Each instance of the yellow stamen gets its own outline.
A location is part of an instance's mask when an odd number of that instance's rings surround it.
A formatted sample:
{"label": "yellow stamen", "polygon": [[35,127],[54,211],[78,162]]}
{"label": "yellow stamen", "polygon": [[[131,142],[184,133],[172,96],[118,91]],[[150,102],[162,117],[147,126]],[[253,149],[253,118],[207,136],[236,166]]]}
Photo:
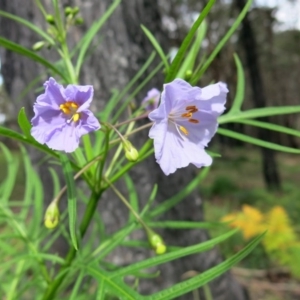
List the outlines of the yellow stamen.
{"label": "yellow stamen", "polygon": [[199,120],[195,119],[189,119],[188,121],[195,124],[199,123]]}
{"label": "yellow stamen", "polygon": [[70,114],[72,115],[70,119],[66,122],[69,123],[72,121],[77,122],[80,118],[80,114],[76,112],[79,106],[78,104],[72,101],[68,101],[63,104],[62,103],[59,107],[62,111],[65,114],[70,115]]}
{"label": "yellow stamen", "polygon": [[70,114],[71,113],[70,109],[63,104],[62,105],[61,103],[60,108],[63,112],[65,114]]}
{"label": "yellow stamen", "polygon": [[180,131],[181,131],[183,134],[188,135],[188,130],[183,126],[179,126]]}
{"label": "yellow stamen", "polygon": [[76,122],[80,119],[80,114],[79,113],[75,113],[73,116],[73,121]]}

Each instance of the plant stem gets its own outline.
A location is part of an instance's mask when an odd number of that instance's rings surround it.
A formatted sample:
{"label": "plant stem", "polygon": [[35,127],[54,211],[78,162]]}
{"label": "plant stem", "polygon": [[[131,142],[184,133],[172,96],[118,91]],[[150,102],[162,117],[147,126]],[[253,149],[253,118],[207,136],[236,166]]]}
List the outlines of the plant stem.
{"label": "plant stem", "polygon": [[[76,251],[74,247],[71,247],[65,259],[65,263],[61,267],[56,277],[52,283],[48,287],[42,299],[43,300],[50,300],[54,299],[54,297],[58,289],[67,275],[69,266],[71,265],[73,261],[76,256]],[[87,206],[82,220],[79,229],[81,238],[83,238],[85,234],[93,216],[97,206],[98,201],[103,191],[103,190],[98,193],[93,191]]]}

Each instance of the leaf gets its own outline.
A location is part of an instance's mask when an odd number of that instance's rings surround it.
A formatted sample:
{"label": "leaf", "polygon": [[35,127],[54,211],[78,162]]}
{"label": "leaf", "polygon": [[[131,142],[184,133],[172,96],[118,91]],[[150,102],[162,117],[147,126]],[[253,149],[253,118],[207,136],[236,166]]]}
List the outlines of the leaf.
{"label": "leaf", "polygon": [[27,21],[27,20],[12,14],[8,13],[4,11],[0,10],[0,16],[2,16],[13,20],[29,28],[33,31],[40,35],[43,38],[52,45],[56,44],[55,43],[53,39],[43,30],[36,26],[31,22]]}
{"label": "leaf", "polygon": [[184,60],[177,74],[176,78],[180,78],[185,79],[185,75],[186,71],[191,70],[191,72],[194,68],[194,65],[201,46],[203,40],[205,36],[207,28],[207,23],[205,22],[201,22],[203,23],[199,26],[196,38],[188,54]]}
{"label": "leaf", "polygon": [[141,27],[144,32],[150,41],[157,52],[161,58],[163,63],[165,66],[166,72],[168,72],[169,68],[169,64],[166,56],[163,51],[161,47],[154,36],[153,35],[145,26],[141,25]]}
{"label": "leaf", "polygon": [[244,99],[245,85],[245,80],[244,71],[240,60],[237,54],[235,52],[234,57],[235,62],[237,69],[237,84],[236,93],[235,97],[233,101],[233,104],[228,114],[230,114],[241,110],[241,107]]}
{"label": "leaf", "polygon": [[210,65],[214,59],[234,32],[236,32],[237,29],[240,24],[247,13],[252,3],[252,0],[248,0],[245,6],[239,15],[236,19],[231,27],[226,34],[217,45],[208,58],[204,64],[196,74],[192,77],[191,84],[195,85]]}
{"label": "leaf", "polygon": [[86,269],[89,274],[96,278],[98,282],[103,284],[106,291],[110,291],[109,292],[123,300],[140,300],[144,299],[144,297],[140,295],[125,284],[122,280],[115,278],[114,279],[110,278],[109,273],[108,273],[101,269],[96,267],[88,266]]}
{"label": "leaf", "polygon": [[[138,213],[139,211],[139,205],[137,193],[134,185],[128,173],[125,173],[124,175],[125,183],[127,187],[129,196],[128,196],[132,209]],[[129,216],[128,223],[134,222],[136,219],[132,212],[130,210]]]}
{"label": "leaf", "polygon": [[282,115],[287,114],[300,113],[300,105],[296,106],[288,106],[270,107],[258,108],[232,114],[228,114],[220,116],[218,119],[219,124],[223,124],[227,123],[236,122],[239,120],[244,119],[248,119],[257,118],[276,115]]}
{"label": "leaf", "polygon": [[264,122],[254,120],[250,120],[246,119],[244,120],[240,120],[235,122],[244,124],[258,127],[275,131],[280,132],[298,137],[300,137],[300,131],[275,124]]}
{"label": "leaf", "polygon": [[154,257],[135,263],[129,266],[123,268],[115,272],[114,273],[113,277],[118,277],[123,276],[148,268],[158,265],[189,255],[206,251],[214,247],[214,246],[227,239],[237,232],[237,230],[232,230],[228,232],[213,239],[194,245],[183,248]]}
{"label": "leaf", "polygon": [[84,60],[84,58],[89,47],[94,37],[101,28],[112,14],[118,6],[120,4],[121,0],[115,0],[106,10],[102,17],[91,25],[91,26],[85,34],[79,43],[78,43],[80,48],[76,66],[75,68],[76,76],[79,77],[80,69]]}
{"label": "leaf", "polygon": [[72,172],[72,168],[70,162],[68,158],[65,154],[60,154],[60,158],[62,165],[64,175],[66,182],[67,187],[68,205],[68,206],[69,227],[71,239],[73,246],[76,250],[78,250],[78,246],[76,232],[77,210],[76,191],[75,184]]}
{"label": "leaf", "polygon": [[51,70],[56,74],[60,76],[67,82],[68,81],[64,74],[59,71],[54,65],[54,64],[45,59],[38,55],[34,52],[20,45],[10,41],[4,38],[0,37],[0,46],[19,54],[29,58],[30,59],[35,61],[44,66],[50,70]]}
{"label": "leaf", "polygon": [[6,161],[7,167],[6,177],[4,182],[3,182],[1,186],[3,187],[1,191],[1,204],[4,205],[8,204],[9,199],[11,196],[15,183],[18,172],[19,165],[19,161],[18,157],[12,155],[12,154],[8,148],[2,143],[0,143],[0,147],[4,155]]}
{"label": "leaf", "polygon": [[30,132],[32,127],[26,115],[25,109],[26,108],[22,107],[19,112],[18,117],[18,123],[26,138],[32,139],[31,133]]}
{"label": "leaf", "polygon": [[179,70],[181,61],[182,61],[187,50],[197,30],[207,15],[209,13],[215,2],[215,0],[209,0],[209,1],[202,11],[201,13],[195,22],[187,35],[183,41],[170,67],[169,71],[165,80],[166,83],[171,81],[176,78],[178,70]]}
{"label": "leaf", "polygon": [[23,142],[35,147],[36,148],[53,156],[56,158],[58,158],[58,154],[54,151],[43,145],[38,143],[34,140],[33,139],[29,139],[25,137],[21,134],[17,132],[7,128],[0,126],[0,135],[15,139],[19,141]]}
{"label": "leaf", "polygon": [[239,140],[256,145],[274,150],[290,153],[299,154],[300,150],[298,149],[293,148],[284,146],[254,138],[249,136],[226,129],[222,128],[218,128],[218,133],[235,139]]}
{"label": "leaf", "polygon": [[264,233],[253,240],[242,250],[228,259],[216,266],[202,273],[180,283],[174,285],[169,288],[165,289],[164,290],[146,297],[145,296],[145,300],[167,300],[176,298],[179,296],[196,289],[211,281],[225,272],[249,254],[258,244],[261,240],[264,235]]}
{"label": "leaf", "polygon": [[224,223],[220,222],[200,222],[180,221],[165,221],[157,222],[159,221],[154,221],[152,222],[147,222],[147,225],[152,228],[163,228],[182,229],[187,229],[204,228],[209,229],[224,226]]}

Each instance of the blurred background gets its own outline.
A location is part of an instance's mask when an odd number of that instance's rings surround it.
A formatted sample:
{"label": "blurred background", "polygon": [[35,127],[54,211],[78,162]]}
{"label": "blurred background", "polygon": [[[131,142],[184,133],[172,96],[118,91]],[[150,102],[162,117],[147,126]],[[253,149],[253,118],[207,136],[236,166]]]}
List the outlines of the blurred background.
{"label": "blurred background", "polygon": [[[258,300],[277,300],[300,299],[300,192],[299,188],[300,176],[300,157],[251,146],[235,140],[218,136],[211,144],[212,151],[221,153],[222,157],[216,159],[205,181],[199,189],[204,205],[204,220],[212,222],[235,219],[239,221],[232,225],[241,229],[241,234],[232,239],[221,247],[221,255],[228,257],[240,250],[249,240],[267,227],[272,234],[241,264],[234,269],[233,273],[238,282],[249,291],[249,299]],[[218,55],[198,85],[203,86],[215,81],[227,82],[230,91],[227,105],[229,109],[235,94],[237,79],[237,72],[233,57],[234,52],[238,54],[242,62],[246,78],[246,91],[243,109],[258,107],[292,105],[300,105],[300,2],[296,0],[256,0],[241,25]],[[96,43],[81,78],[83,82],[93,83],[96,90],[97,108],[101,108],[113,88],[123,86],[136,72],[152,50],[152,47],[139,28],[140,23],[145,24],[161,43],[166,52],[175,53],[206,1],[193,0],[145,1],[133,1],[123,5],[122,20],[117,20],[118,14],[108,25]],[[0,125],[17,128],[16,113],[21,106],[27,107],[29,111],[34,101],[41,78],[36,79],[38,68],[31,62],[7,51],[0,49],[2,59],[0,101]],[[221,0],[216,3],[207,19],[207,33],[198,56],[199,62],[209,55],[228,30],[245,4],[245,0]],[[283,145],[299,148],[300,143],[299,139],[272,131],[260,130],[236,123],[227,125],[229,129]],[[11,21],[0,18],[0,35],[31,48],[36,41],[36,37]],[[75,37],[87,28],[89,20],[105,8],[110,1],[104,1],[100,4],[95,1],[63,1],[64,5],[79,5],[85,24],[72,31]],[[0,9],[25,17],[36,24],[42,24],[41,17],[32,6],[20,7],[18,1],[1,0]],[[291,114],[263,120],[300,130],[300,116]],[[153,86],[161,86],[163,74],[159,74],[141,93],[136,99],[137,104],[142,99],[144,94]],[[209,232],[215,237],[229,229],[217,227]],[[22,172],[19,173],[15,194],[22,189]],[[48,49],[43,49],[45,56],[53,58]],[[125,36],[121,22],[127,22]],[[4,161],[0,155],[0,169]],[[95,57],[99,57],[94,68]],[[100,44],[103,39],[106,43]],[[12,147],[18,147],[12,143]]]}

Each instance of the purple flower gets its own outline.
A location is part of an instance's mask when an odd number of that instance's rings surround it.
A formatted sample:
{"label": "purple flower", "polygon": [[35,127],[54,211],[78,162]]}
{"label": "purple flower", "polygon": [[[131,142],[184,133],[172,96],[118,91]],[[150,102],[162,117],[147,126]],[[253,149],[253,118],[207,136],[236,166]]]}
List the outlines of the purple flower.
{"label": "purple flower", "polygon": [[202,89],[198,87],[193,87],[188,83],[181,79],[176,79],[172,82],[164,85],[164,89],[162,93],[160,106],[149,114],[149,118],[154,122],[148,136],[154,140],[155,157],[161,168],[166,175],[173,173],[179,168],[187,167],[191,162],[198,168],[211,165],[212,159],[204,150],[214,135],[218,127],[217,118],[225,109],[226,96],[228,89],[224,83],[219,83],[208,86]]}
{"label": "purple flower", "polygon": [[145,108],[149,112],[157,108],[158,106],[160,96],[160,92],[158,89],[154,88],[152,88],[149,92],[148,90],[147,96],[143,99],[142,104]]}
{"label": "purple flower", "polygon": [[98,121],[91,111],[87,108],[89,107],[93,97],[93,86],[68,85],[66,88],[59,84],[52,77],[49,80],[44,83],[45,93],[39,96],[38,97],[33,107],[35,115],[31,121],[32,125],[31,134],[39,143],[48,145],[49,148],[67,152],[72,152],[79,146],[80,136],[99,129],[100,125]]}

